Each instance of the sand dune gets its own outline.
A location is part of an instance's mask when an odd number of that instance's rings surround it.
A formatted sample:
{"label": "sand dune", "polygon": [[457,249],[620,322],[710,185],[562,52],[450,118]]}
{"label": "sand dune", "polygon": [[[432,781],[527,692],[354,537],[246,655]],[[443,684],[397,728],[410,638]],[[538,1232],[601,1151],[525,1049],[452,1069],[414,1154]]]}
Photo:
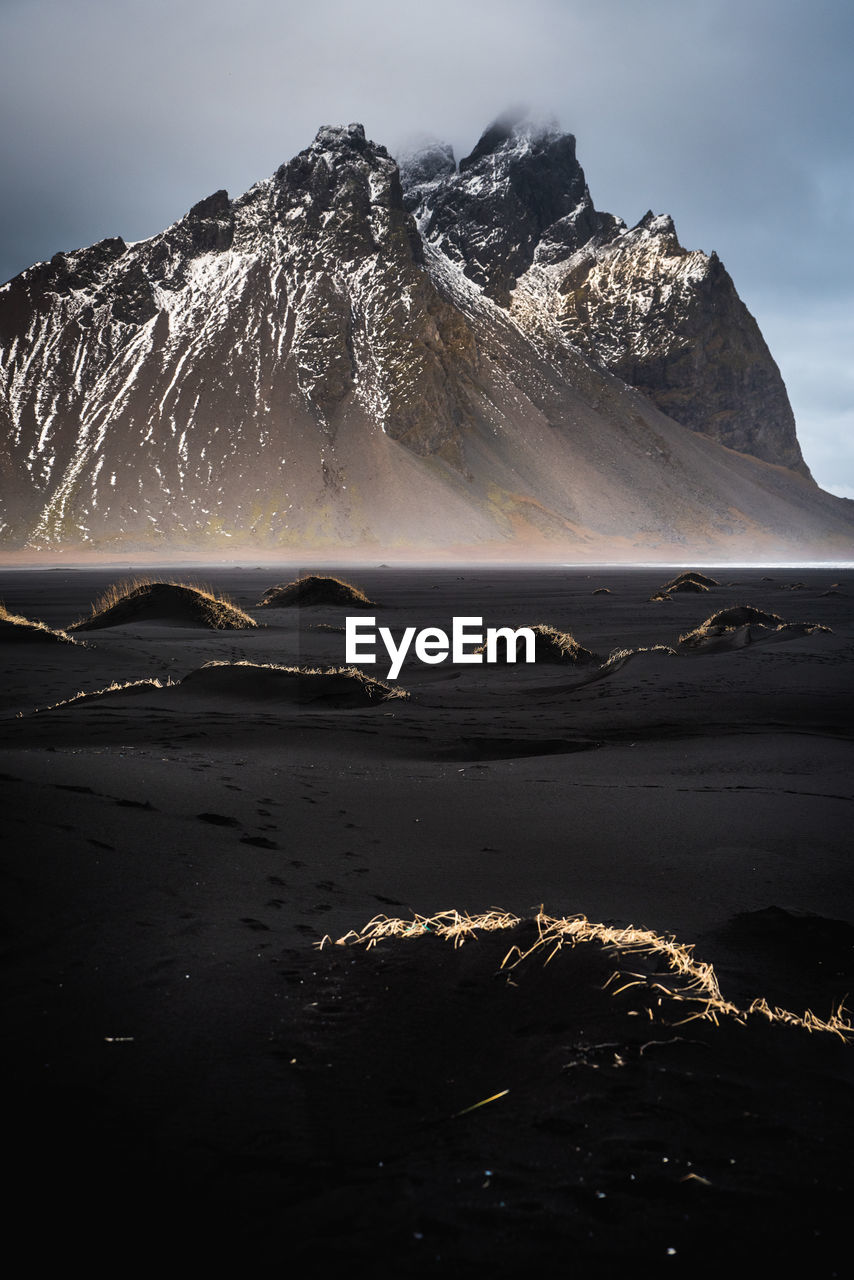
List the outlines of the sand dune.
{"label": "sand dune", "polygon": [[[586,665],[601,662],[601,658],[580,644],[569,632],[565,632],[546,624],[530,624],[529,628],[534,634],[534,662],[539,663],[567,663],[575,665]],[[499,659],[508,660],[508,646],[499,643],[497,650]],[[486,645],[477,648],[475,652],[482,654],[486,652]],[[524,645],[518,645],[518,652],[520,659],[524,651]]]}
{"label": "sand dune", "polygon": [[376,607],[375,602],[370,600],[361,589],[338,578],[328,576],[306,575],[287,583],[269,588],[262,597],[258,607],[282,607],[301,606],[306,607],[328,605],[362,608]]}
{"label": "sand dune", "polygon": [[177,681],[149,678],[126,682],[115,682],[94,692],[83,692],[44,710],[67,708],[80,709],[109,700],[114,703],[143,694],[160,693],[159,704],[171,708],[188,697],[194,700],[204,700],[212,711],[226,711],[238,703],[262,703],[268,710],[278,705],[302,706],[314,703],[341,708],[373,705],[380,702],[409,697],[405,690],[370,677],[354,666],[326,669],[241,662],[210,661]]}
{"label": "sand dune", "polygon": [[661,601],[670,599],[674,594],[703,594],[713,587],[720,585],[717,580],[701,573],[693,571],[687,571],[678,575],[656,591],[650,598],[653,601]]}
{"label": "sand dune", "polygon": [[126,586],[120,585],[113,588],[94,606],[91,615],[72,624],[68,629],[77,631],[99,629],[141,622],[155,621],[180,626],[196,626],[216,630],[234,630],[257,627],[257,622],[229,602],[199,588],[184,584],[156,581],[144,581]]}
{"label": "sand dune", "polygon": [[325,670],[300,667],[286,667],[269,664],[211,662],[184,677],[177,687],[178,693],[229,700],[233,698],[267,703],[283,702],[301,705],[315,702],[338,707],[364,706],[407,697],[406,691],[370,677],[356,667],[344,667]]}
{"label": "sand dune", "polygon": [[718,652],[741,648],[749,644],[771,638],[784,638],[826,632],[830,629],[818,623],[795,623],[787,622],[777,614],[746,605],[729,607],[711,615],[697,628],[679,637],[679,644],[685,648],[707,652]]}
{"label": "sand dune", "polygon": [[25,643],[72,644],[76,642],[63,630],[48,628],[45,624],[18,615],[10,614],[2,604],[0,604],[0,643]]}

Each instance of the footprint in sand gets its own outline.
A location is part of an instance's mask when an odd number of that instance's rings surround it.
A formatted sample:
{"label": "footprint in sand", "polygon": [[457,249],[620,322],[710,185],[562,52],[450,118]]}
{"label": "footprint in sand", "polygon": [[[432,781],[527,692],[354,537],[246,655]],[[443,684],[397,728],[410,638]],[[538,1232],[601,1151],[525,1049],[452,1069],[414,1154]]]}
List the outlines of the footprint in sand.
{"label": "footprint in sand", "polygon": [[236,818],[212,812],[204,812],[196,815],[197,819],[216,825],[223,826],[238,826],[239,824]]}
{"label": "footprint in sand", "polygon": [[254,918],[248,917],[243,917],[240,921],[254,931],[270,931],[269,926],[262,922]]}
{"label": "footprint in sand", "polygon": [[256,847],[270,849],[276,849],[279,847],[277,843],[262,836],[248,836],[246,835],[241,837],[240,842]]}

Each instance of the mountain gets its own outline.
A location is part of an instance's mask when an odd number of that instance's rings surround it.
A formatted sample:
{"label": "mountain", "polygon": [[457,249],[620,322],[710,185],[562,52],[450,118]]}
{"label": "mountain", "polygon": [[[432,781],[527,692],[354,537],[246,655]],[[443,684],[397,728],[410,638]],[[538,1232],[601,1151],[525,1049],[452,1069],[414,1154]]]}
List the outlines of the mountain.
{"label": "mountain", "polygon": [[116,238],[39,263],[0,288],[0,540],[5,548],[66,548],[165,554],[253,548],[300,554],[322,551],[496,554],[628,560],[694,552],[848,554],[854,525],[848,504],[817,489],[803,463],[783,383],[754,322],[717,257],[682,250],[669,219],[648,216],[634,229],[593,207],[570,134],[507,117],[493,124],[458,167],[449,146],[433,142],[397,162],[358,125],[321,129],[311,146],[234,201],[219,190],[161,234],[133,245]]}

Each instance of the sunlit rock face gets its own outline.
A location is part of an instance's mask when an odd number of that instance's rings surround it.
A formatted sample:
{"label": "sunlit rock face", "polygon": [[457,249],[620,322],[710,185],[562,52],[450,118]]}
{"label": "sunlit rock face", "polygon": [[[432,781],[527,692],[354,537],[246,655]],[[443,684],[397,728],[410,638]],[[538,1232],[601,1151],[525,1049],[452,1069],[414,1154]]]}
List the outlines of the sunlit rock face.
{"label": "sunlit rock face", "polygon": [[596,211],[575,153],[575,139],[552,127],[506,117],[489,128],[456,172],[424,166],[413,156],[403,170],[409,203],[424,235],[502,306],[512,306],[522,323],[529,314],[549,310],[567,334],[588,356],[640,390],[675,420],[733,449],[809,474],[803,460],[784,383],[758,328],[717,255],[682,249],[670,217],[648,214],[631,230],[617,217]]}
{"label": "sunlit rock face", "polygon": [[847,504],[816,489],[803,466],[783,385],[757,329],[716,257],[682,250],[668,219],[649,216],[633,229],[594,208],[569,134],[509,117],[495,123],[458,167],[449,146],[434,141],[397,162],[358,125],[321,128],[311,146],[234,201],[218,190],[162,233],[132,245],[117,237],[37,264],[0,289],[0,541],[4,546],[207,551],[229,548],[450,550],[632,558],[696,548],[845,545],[853,527]]}

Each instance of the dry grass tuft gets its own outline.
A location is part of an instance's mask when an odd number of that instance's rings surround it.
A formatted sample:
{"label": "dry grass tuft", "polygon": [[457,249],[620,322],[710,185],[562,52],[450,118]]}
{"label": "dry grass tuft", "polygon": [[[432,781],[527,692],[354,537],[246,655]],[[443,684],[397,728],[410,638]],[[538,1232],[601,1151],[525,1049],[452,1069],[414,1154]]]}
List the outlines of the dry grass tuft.
{"label": "dry grass tuft", "polygon": [[343,606],[357,608],[377,607],[360,588],[336,577],[311,575],[305,575],[286,584],[282,584],[269,588],[260,599],[258,607],[325,606]]}
{"label": "dry grass tuft", "polygon": [[[712,964],[695,959],[692,947],[663,935],[631,925],[622,928],[589,921],[585,916],[551,917],[541,909],[534,919],[538,938],[524,951],[517,944],[510,947],[502,962],[501,969],[512,970],[536,954],[543,955],[545,965],[562,949],[596,941],[619,959],[634,955],[651,955],[665,959],[669,973],[664,975],[616,969],[606,984],[614,995],[633,987],[645,988],[659,1007],[686,1005],[685,1015],[670,1025],[681,1025],[697,1019],[708,1020],[717,1025],[720,1018],[731,1019],[745,1026],[753,1017],[810,1031],[834,1034],[847,1043],[854,1039],[854,1029],[842,1004],[828,1019],[822,1019],[808,1009],[802,1016],[769,1004],[763,997],[755,998],[745,1010],[723,997]],[[476,917],[450,910],[428,917],[415,914],[411,921],[379,915],[358,931],[351,931],[336,941],[335,946],[362,945],[370,949],[382,941],[433,934],[457,947],[477,938],[481,932],[511,929],[523,923],[522,917],[494,908]],[[327,937],[316,945],[321,948],[332,939]]]}
{"label": "dry grass tuft", "polygon": [[199,687],[210,682],[211,672],[217,682],[237,681],[251,697],[254,686],[268,696],[279,683],[284,692],[288,687],[308,700],[352,694],[357,691],[365,701],[376,702],[409,698],[409,691],[368,675],[358,667],[344,666],[326,668],[282,665],[269,663],[254,663],[246,660],[235,662],[212,660],[187,675],[180,683]]}
{"label": "dry grass tuft", "polygon": [[720,586],[717,580],[697,572],[686,571],[672,579],[650,597],[650,601],[662,601],[671,599],[673,594],[701,594],[707,592],[711,587]]}
{"label": "dry grass tuft", "polygon": [[192,671],[181,680],[151,678],[112,683],[104,688],[91,692],[81,691],[72,697],[38,710],[49,711],[122,694],[140,694],[150,690],[185,689],[188,693],[215,699],[232,697],[249,700],[259,700],[268,705],[278,700],[288,703],[318,703],[340,707],[355,707],[409,698],[408,691],[372,677],[356,667],[316,668],[213,660]]}
{"label": "dry grass tuft", "polygon": [[[535,638],[535,663],[559,663],[566,662],[579,665],[593,664],[601,661],[600,657],[580,644],[571,634],[546,624],[535,624],[530,626]],[[500,644],[498,650],[499,657],[506,654],[506,647]],[[487,647],[483,645],[476,649],[476,653],[485,653]],[[522,648],[517,645],[517,653]]]}
{"label": "dry grass tuft", "polygon": [[697,628],[680,636],[679,644],[687,647],[701,646],[712,640],[719,639],[748,625],[766,629],[770,632],[780,632],[788,630],[806,634],[817,632],[830,633],[830,628],[818,623],[787,623],[779,615],[746,605],[729,607],[711,615]]}
{"label": "dry grass tuft", "polygon": [[176,683],[170,679],[164,684],[159,678],[144,678],[125,682],[113,681],[103,688],[92,692],[81,691],[70,698],[62,700],[46,707],[38,708],[37,711],[51,711],[80,703],[86,701],[94,701],[112,695],[123,693],[141,693],[148,689],[161,689]]}
{"label": "dry grass tuft", "polygon": [[205,586],[142,577],[111,584],[93,606],[91,615],[72,624],[69,630],[89,630],[148,620],[160,620],[180,625],[199,626],[216,630],[230,630],[256,628],[258,623],[226,597]]}
{"label": "dry grass tuft", "polygon": [[721,585],[718,581],[711,577],[695,571],[687,571],[678,575],[668,582],[663,589],[671,591],[685,589],[698,588],[702,591]]}
{"label": "dry grass tuft", "polygon": [[0,601],[0,641],[14,641],[44,643],[56,643],[75,644],[75,640],[63,630],[50,628],[45,623],[10,613],[4,604]]}
{"label": "dry grass tuft", "polygon": [[611,652],[605,662],[601,665],[599,673],[596,673],[596,677],[609,675],[618,670],[631,659],[642,654],[660,654],[673,657],[677,656],[676,650],[669,646],[659,644],[646,647],[616,649]]}

